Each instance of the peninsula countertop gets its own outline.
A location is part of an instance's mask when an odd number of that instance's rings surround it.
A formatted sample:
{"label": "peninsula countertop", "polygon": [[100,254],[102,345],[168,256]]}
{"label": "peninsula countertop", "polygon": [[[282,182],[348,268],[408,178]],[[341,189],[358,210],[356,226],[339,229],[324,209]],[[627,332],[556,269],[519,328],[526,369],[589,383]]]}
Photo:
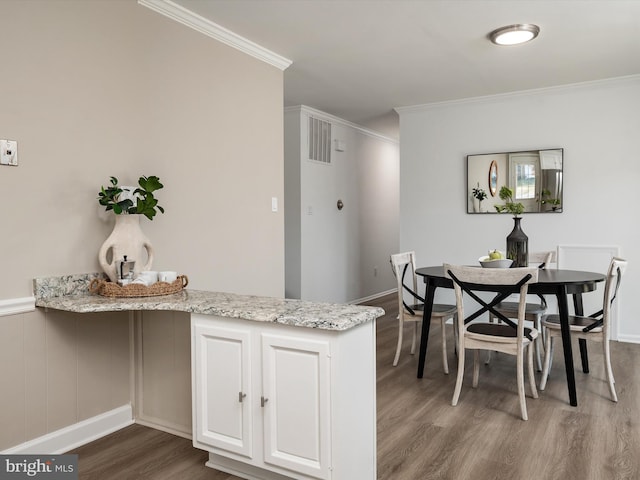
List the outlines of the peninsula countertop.
{"label": "peninsula countertop", "polygon": [[186,289],[174,294],[150,297],[111,298],[89,293],[88,286],[91,280],[102,274],[81,274],[58,277],[34,278],[34,290],[37,307],[80,313],[112,312],[117,311],[143,311],[164,310],[203,314],[327,330],[346,330],[384,315],[384,310],[378,307],[305,301],[299,300]]}

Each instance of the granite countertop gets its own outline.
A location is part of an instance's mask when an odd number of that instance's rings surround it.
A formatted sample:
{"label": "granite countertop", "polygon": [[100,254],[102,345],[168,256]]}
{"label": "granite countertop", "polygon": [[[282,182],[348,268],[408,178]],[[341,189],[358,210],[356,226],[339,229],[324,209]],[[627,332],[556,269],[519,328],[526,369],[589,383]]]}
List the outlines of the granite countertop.
{"label": "granite countertop", "polygon": [[303,327],[342,331],[372,320],[384,315],[384,310],[378,307],[303,301],[298,300],[186,289],[174,294],[151,297],[112,298],[89,293],[88,286],[92,278],[103,278],[102,274],[82,274],[58,277],[34,278],[34,292],[36,300],[36,306],[71,312],[84,313],[147,310],[169,310],[267,322]]}

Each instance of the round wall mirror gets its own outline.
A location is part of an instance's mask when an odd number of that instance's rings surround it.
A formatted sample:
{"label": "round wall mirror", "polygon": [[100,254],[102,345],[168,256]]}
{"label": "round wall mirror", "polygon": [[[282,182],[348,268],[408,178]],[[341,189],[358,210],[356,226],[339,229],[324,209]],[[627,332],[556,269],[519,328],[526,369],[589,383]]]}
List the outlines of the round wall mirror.
{"label": "round wall mirror", "polygon": [[490,165],[488,176],[488,185],[491,196],[495,197],[497,191],[498,177],[498,167],[497,163],[494,159]]}

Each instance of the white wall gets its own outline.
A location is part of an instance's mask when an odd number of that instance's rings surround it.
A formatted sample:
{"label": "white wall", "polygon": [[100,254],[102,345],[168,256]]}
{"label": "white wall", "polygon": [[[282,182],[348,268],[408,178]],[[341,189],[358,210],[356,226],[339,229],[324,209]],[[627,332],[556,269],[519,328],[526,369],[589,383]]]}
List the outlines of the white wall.
{"label": "white wall", "polygon": [[[635,76],[599,82],[429,105],[400,108],[401,161],[400,166],[400,250],[416,249],[419,264],[425,266],[447,262],[476,264],[478,258],[491,248],[504,248],[506,236],[514,223],[509,215],[466,215],[465,157],[470,154],[564,147],[564,211],[560,214],[525,214],[522,226],[529,239],[529,251],[553,249],[558,245],[618,245],[622,254],[630,263],[620,294],[618,336],[620,340],[640,342],[640,324],[637,320],[633,295],[640,287],[640,225],[637,221],[638,187],[640,180],[640,77]],[[439,291],[439,298],[450,299],[450,292]]]}
{"label": "white wall", "polygon": [[[398,247],[398,146],[396,141],[308,107],[286,108],[285,118],[286,272],[286,296],[311,300],[338,302],[350,302],[369,297],[393,289],[395,284],[389,264],[389,255],[396,252]],[[344,152],[336,151],[332,140],[332,160],[330,165],[308,160],[307,139],[307,124],[309,115],[332,123],[332,139],[344,143]],[[343,200],[344,208],[339,211],[336,206],[338,199]]]}

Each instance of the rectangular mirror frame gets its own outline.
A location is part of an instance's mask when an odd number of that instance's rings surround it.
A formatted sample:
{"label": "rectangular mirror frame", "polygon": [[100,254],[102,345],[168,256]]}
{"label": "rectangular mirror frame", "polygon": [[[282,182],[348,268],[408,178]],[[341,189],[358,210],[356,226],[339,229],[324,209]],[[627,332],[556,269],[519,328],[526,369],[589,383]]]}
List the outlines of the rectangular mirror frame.
{"label": "rectangular mirror frame", "polygon": [[495,205],[504,205],[505,201],[500,199],[499,195],[501,187],[508,186],[514,193],[514,202],[523,204],[525,208],[524,213],[561,213],[563,209],[563,148],[550,148],[482,154],[466,155],[466,180],[465,189],[467,213],[498,213]]}

